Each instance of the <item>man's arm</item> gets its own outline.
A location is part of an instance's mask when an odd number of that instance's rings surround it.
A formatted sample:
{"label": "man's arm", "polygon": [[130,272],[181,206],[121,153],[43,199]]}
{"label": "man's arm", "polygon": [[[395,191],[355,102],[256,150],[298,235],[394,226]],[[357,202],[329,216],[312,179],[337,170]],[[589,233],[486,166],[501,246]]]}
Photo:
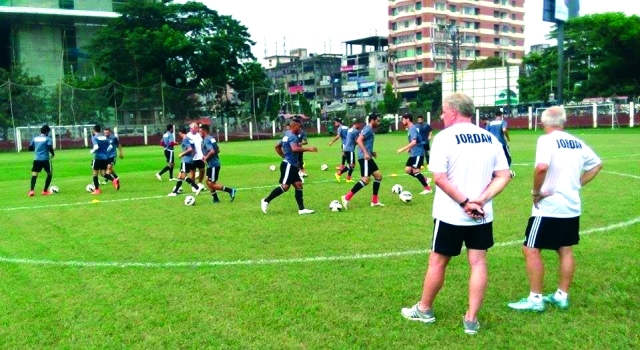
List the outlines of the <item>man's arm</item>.
{"label": "man's arm", "polygon": [[584,186],[592,180],[599,172],[602,168],[602,163],[600,163],[593,168],[583,173],[580,178],[580,182],[581,186]]}
{"label": "man's arm", "polygon": [[123,150],[122,146],[119,142],[119,141],[118,139],[118,143],[119,157],[121,159],[123,159],[124,155],[123,154]]}
{"label": "man's arm", "polygon": [[364,144],[364,137],[361,133],[356,140],[356,142],[358,146],[363,153],[364,154],[364,158],[367,160],[371,159],[371,156],[366,149],[365,145]]}
{"label": "man's arm", "polygon": [[329,146],[333,146],[331,145],[340,138],[340,134],[339,133],[330,141]]}
{"label": "man's arm", "polygon": [[409,144],[397,150],[397,153],[401,153],[407,150],[412,148],[412,147],[416,145],[417,142],[414,138]]}
{"label": "man's arm", "polygon": [[540,200],[546,197],[551,195],[553,193],[541,193],[541,188],[543,184],[547,174],[549,166],[548,164],[538,163],[534,170],[534,177],[533,186],[531,192],[532,197],[534,206],[538,209],[538,204]]}
{"label": "man's arm", "polygon": [[284,154],[282,150],[282,145],[279,141],[275,146],[276,153],[282,158],[284,158]]}
{"label": "man's arm", "polygon": [[505,137],[508,142],[510,142],[510,139],[507,127],[506,128],[506,124],[504,124],[502,130]]}
{"label": "man's arm", "polygon": [[291,148],[294,153],[311,152],[317,152],[317,148],[315,147],[302,147],[295,143],[291,143]]}

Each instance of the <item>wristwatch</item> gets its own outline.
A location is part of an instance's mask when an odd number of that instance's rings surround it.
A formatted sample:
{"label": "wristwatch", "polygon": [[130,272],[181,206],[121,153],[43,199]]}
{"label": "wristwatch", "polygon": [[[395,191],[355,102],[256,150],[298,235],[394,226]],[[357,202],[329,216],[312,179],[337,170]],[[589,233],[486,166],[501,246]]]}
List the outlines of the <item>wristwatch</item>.
{"label": "wristwatch", "polygon": [[540,196],[540,192],[537,192],[532,189],[530,193],[531,193],[532,196]]}
{"label": "wristwatch", "polygon": [[460,202],[460,206],[463,207],[469,202],[469,200],[467,197],[461,204]]}

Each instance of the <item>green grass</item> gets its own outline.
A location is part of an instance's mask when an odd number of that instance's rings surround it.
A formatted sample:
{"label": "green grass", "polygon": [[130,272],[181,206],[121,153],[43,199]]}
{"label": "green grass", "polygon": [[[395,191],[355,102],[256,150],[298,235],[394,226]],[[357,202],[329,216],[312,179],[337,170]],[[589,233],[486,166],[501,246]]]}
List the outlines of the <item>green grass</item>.
{"label": "green grass", "polygon": [[[116,165],[123,184],[120,192],[106,185],[98,203],[83,189],[91,181],[88,150],[59,150],[54,161],[54,183],[62,190],[56,196],[27,198],[32,154],[0,154],[0,189],[4,200],[0,204],[0,306],[0,346],[4,348],[304,348],[542,348],[639,348],[638,301],[640,294],[640,221],[640,151],[637,147],[640,133],[637,129],[614,130],[573,130],[604,159],[604,171],[582,191],[583,207],[581,230],[589,232],[576,248],[577,269],[568,312],[552,308],[541,315],[509,311],[505,304],[529,293],[519,242],[495,247],[489,251],[490,283],[480,317],[482,328],[475,338],[462,333],[461,318],[466,309],[468,268],[463,257],[452,259],[445,285],[434,305],[438,321],[430,326],[407,321],[400,316],[400,308],[414,304],[420,295],[428,255],[424,254],[314,261],[293,259],[401,252],[429,249],[433,225],[431,216],[432,196],[419,196],[419,182],[402,174],[406,156],[394,152],[407,141],[404,133],[377,136],[378,163],[384,174],[381,196],[386,208],[369,208],[370,186],[355,196],[347,212],[331,213],[327,204],[347,192],[350,186],[333,182],[332,171],[320,172],[322,162],[333,168],[339,159],[338,147],[327,147],[330,137],[309,140],[320,152],[305,155],[309,176],[305,185],[305,204],[318,212],[310,216],[298,217],[293,193],[287,193],[271,203],[268,215],[261,214],[258,201],[275,188],[279,173],[267,170],[269,165],[279,163],[271,141],[223,143],[221,183],[240,188],[236,201],[229,204],[227,194],[221,194],[222,204],[212,206],[207,195],[200,195],[194,208],[182,205],[183,197],[166,198],[174,183],[157,181],[154,175],[164,164],[161,147],[125,148],[125,158]],[[496,200],[495,242],[522,241],[531,205],[530,198],[535,142],[540,133],[512,130],[512,150],[517,176]],[[555,290],[557,261],[554,252],[545,252],[545,291]],[[413,203],[403,204],[389,190],[397,182],[414,193]],[[593,230],[636,219],[635,223],[600,231]],[[103,266],[107,263],[143,263],[147,266]],[[231,265],[196,265],[205,262],[239,262]],[[262,259],[275,259],[280,262],[246,263]],[[40,176],[37,187],[39,194],[45,178]],[[168,263],[187,263],[179,267]]]}

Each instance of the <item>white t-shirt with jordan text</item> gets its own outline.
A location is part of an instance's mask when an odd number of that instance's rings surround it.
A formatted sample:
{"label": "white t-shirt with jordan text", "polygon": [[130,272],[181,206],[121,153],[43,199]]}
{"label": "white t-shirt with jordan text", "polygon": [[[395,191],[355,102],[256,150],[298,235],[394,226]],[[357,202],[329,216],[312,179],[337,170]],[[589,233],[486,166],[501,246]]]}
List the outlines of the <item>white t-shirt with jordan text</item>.
{"label": "white t-shirt with jordan text", "polygon": [[[484,191],[491,181],[495,171],[510,169],[500,143],[497,138],[487,131],[470,123],[457,123],[441,131],[434,137],[430,156],[429,170],[434,173],[446,173],[449,181],[469,199],[477,198]],[[443,190],[437,187],[434,197],[432,214],[434,218],[452,225],[469,226],[481,224],[465,214],[459,203],[450,198]],[[493,221],[493,210],[492,203],[490,199],[484,206],[485,218],[484,223]]]}
{"label": "white t-shirt with jordan text", "polygon": [[553,195],[543,198],[539,203],[538,209],[532,206],[532,216],[540,216],[560,218],[578,217],[581,213],[581,203],[579,192],[581,187],[580,180],[583,171],[591,170],[601,162],[600,158],[581,140],[563,131],[554,131],[539,137],[537,143],[535,164],[545,164],[549,166],[540,192],[554,193]]}
{"label": "white t-shirt with jordan text", "polygon": [[187,136],[190,140],[192,140],[195,146],[195,153],[193,156],[193,160],[202,160],[204,156],[202,151],[203,139],[200,134],[201,133],[196,133],[194,134],[188,131]]}

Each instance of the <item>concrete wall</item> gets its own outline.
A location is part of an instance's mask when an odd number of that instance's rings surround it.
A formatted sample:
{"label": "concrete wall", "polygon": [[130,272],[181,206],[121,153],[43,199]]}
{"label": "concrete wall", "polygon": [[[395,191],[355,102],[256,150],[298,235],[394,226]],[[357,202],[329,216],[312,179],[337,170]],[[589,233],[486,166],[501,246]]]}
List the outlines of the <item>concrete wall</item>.
{"label": "concrete wall", "polygon": [[30,25],[26,26],[18,26],[17,33],[19,49],[19,60],[29,75],[38,75],[42,77],[45,85],[56,84],[63,75],[62,58],[62,42],[61,31],[59,27],[36,25]]}
{"label": "concrete wall", "polygon": [[[26,7],[37,8],[46,8],[59,9],[59,0],[0,0],[0,6]],[[74,0],[74,9],[77,10],[106,11],[113,11],[113,0]]]}

